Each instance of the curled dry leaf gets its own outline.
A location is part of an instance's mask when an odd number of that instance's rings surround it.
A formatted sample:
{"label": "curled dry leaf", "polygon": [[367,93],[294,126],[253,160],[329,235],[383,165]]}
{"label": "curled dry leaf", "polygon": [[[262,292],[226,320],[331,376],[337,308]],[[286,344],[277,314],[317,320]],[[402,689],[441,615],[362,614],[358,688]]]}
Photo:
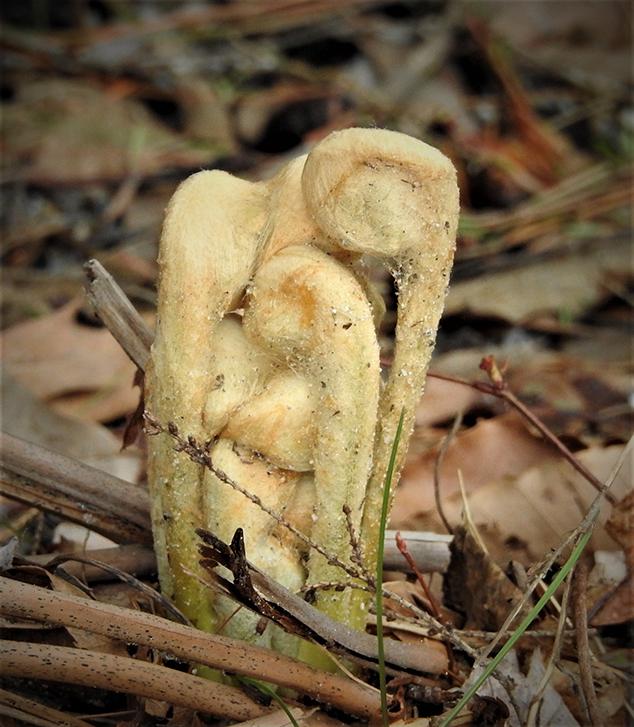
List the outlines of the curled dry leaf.
{"label": "curled dry leaf", "polygon": [[[443,582],[444,602],[450,608],[464,615],[466,628],[496,632],[501,627],[513,607],[522,599],[523,593],[513,583],[482,547],[468,526],[463,523],[455,528],[454,539],[450,547],[452,556]],[[521,612],[521,617],[525,616],[530,609],[530,605],[525,604]]]}
{"label": "curled dry leaf", "polygon": [[606,586],[589,589],[589,610],[593,614],[589,621],[589,626],[596,627],[618,624],[624,624],[634,618],[634,578],[630,569],[617,584],[613,583]]}

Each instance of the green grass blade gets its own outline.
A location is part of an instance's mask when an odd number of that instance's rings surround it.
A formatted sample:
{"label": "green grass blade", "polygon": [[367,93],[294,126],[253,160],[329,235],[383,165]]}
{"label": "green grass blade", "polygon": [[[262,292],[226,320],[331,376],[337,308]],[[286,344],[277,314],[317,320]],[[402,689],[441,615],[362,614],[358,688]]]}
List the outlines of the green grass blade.
{"label": "green grass blade", "polygon": [[385,480],[380,524],[376,576],[377,587],[376,600],[377,639],[382,720],[383,727],[389,727],[388,712],[383,629],[383,608],[382,591],[383,565],[385,534],[387,525],[391,486],[399,443],[402,433],[405,411],[402,408],[393,444]]}
{"label": "green grass blade", "polygon": [[280,707],[284,711],[294,727],[300,727],[298,723],[287,706],[275,691],[262,682],[258,680],[243,676],[238,676],[237,679],[241,682],[252,685],[275,700]]}
{"label": "green grass blade", "polygon": [[568,559],[546,591],[510,638],[491,661],[486,669],[440,724],[439,727],[447,727],[467,704],[476,692],[527,629],[575,565],[592,534],[592,528],[590,528],[579,541]]}

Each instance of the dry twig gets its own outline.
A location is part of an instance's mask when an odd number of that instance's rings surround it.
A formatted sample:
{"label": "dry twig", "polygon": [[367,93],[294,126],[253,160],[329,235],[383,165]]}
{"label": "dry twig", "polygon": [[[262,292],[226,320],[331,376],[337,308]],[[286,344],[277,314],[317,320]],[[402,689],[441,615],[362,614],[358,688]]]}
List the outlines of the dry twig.
{"label": "dry twig", "polygon": [[379,709],[379,700],[375,691],[356,682],[318,670],[303,663],[268,650],[224,637],[208,634],[187,626],[176,624],[156,616],[55,592],[6,578],[0,576],[0,611],[3,615],[18,618],[26,618],[57,625],[77,628],[130,643],[147,646],[199,664],[283,686],[357,716],[368,718]]}
{"label": "dry twig", "polygon": [[249,700],[245,693],[238,689],[165,667],[129,658],[75,648],[14,641],[0,641],[3,674],[7,676],[48,680],[107,689],[163,701],[207,713],[239,720],[249,719],[266,714],[267,709]]}
{"label": "dry twig", "polygon": [[0,494],[57,514],[72,522],[78,523],[119,543],[136,543],[151,545],[152,541],[147,491],[143,488],[39,446],[5,433],[0,433],[0,447],[2,451]]}
{"label": "dry twig", "polygon": [[[546,440],[552,444],[573,467],[599,492],[604,491],[604,486],[574,455],[556,435],[511,392],[495,362],[492,356],[483,357],[480,367],[490,376],[491,384],[479,381],[471,382],[456,377],[430,372],[429,376],[469,386],[481,392],[501,398],[522,414],[542,435]],[[616,504],[616,499],[611,493],[606,492],[605,497],[612,505]]]}
{"label": "dry twig", "polygon": [[576,644],[582,690],[592,727],[603,727],[603,720],[599,708],[596,691],[593,682],[591,659],[588,636],[586,598],[587,600],[587,579],[588,571],[585,563],[579,561],[574,574],[572,592],[573,615],[576,632]]}
{"label": "dry twig", "polygon": [[91,259],[84,265],[84,269],[90,282],[87,291],[96,312],[121,346],[124,351],[142,372],[144,371],[149,355],[149,350],[153,340],[153,334],[114,279],[97,260]]}
{"label": "dry twig", "polygon": [[[266,609],[266,615],[290,630],[325,646],[330,650],[375,668],[378,661],[378,650],[376,638],[333,620],[284,587],[244,558],[243,554],[228,546],[211,533],[198,531],[208,545],[199,547],[206,561],[200,561],[204,566],[221,564],[234,572],[234,584],[228,584],[230,594],[255,610]],[[387,640],[384,644],[386,662],[391,668],[412,670],[420,673],[439,674],[447,670],[447,659],[436,650],[423,644],[412,644]]]}
{"label": "dry twig", "polygon": [[92,727],[89,723],[81,719],[66,714],[49,706],[20,695],[0,689],[0,715],[7,716],[38,727]]}

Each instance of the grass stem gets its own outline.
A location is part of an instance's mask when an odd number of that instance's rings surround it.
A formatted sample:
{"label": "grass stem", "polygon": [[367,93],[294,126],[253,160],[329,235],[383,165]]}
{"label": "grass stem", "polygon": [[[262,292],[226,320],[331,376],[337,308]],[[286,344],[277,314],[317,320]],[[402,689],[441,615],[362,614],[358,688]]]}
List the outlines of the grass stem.
{"label": "grass stem", "polygon": [[526,630],[555,592],[569,573],[579,558],[591,536],[593,531],[590,527],[580,539],[569,557],[546,591],[510,638],[491,661],[481,675],[440,724],[439,727],[447,727],[466,705]]}
{"label": "grass stem", "polygon": [[387,526],[392,479],[394,471],[399,442],[402,431],[405,413],[404,407],[401,412],[392,448],[384,486],[378,545],[378,555],[376,573],[376,581],[377,585],[376,602],[377,639],[382,718],[383,727],[389,727],[388,713],[386,677],[383,630],[383,606],[382,589],[385,534]]}

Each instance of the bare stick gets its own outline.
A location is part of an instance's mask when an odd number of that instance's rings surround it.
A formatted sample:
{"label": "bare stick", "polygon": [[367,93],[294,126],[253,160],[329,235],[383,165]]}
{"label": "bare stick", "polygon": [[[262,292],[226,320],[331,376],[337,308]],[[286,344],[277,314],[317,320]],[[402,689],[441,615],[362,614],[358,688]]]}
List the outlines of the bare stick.
{"label": "bare stick", "polygon": [[78,523],[119,543],[138,543],[150,545],[152,541],[147,492],[143,488],[39,446],[5,433],[0,433],[0,445],[2,456],[0,494],[60,515],[69,520]]}
{"label": "bare stick", "polygon": [[[444,573],[448,566],[450,558],[449,546],[453,539],[451,535],[447,535],[429,532],[409,531],[400,531],[402,537],[407,543],[409,552],[418,569],[424,573],[439,572]],[[384,570],[409,572],[412,568],[404,561],[395,541],[397,531],[387,530],[384,557]]]}
{"label": "bare stick", "polygon": [[171,622],[156,616],[68,595],[0,577],[0,612],[4,615],[82,629],[126,642],[140,644],[164,651],[193,662],[232,673],[259,679],[288,688],[338,708],[350,714],[368,718],[379,708],[379,700],[374,690],[351,680],[332,675],[266,649],[220,636],[207,634],[193,628]]}
{"label": "bare stick", "polygon": [[[542,435],[545,439],[551,443],[572,466],[576,470],[599,492],[603,492],[603,485],[598,478],[583,465],[556,435],[508,389],[508,385],[505,381],[492,356],[482,358],[480,368],[487,372],[492,383],[488,384],[484,382],[470,382],[456,377],[430,372],[428,376],[465,385],[487,394],[501,398],[522,414]],[[607,492],[605,496],[609,503],[615,505],[617,501],[612,493]]]}
{"label": "bare stick", "polygon": [[144,371],[149,355],[149,350],[153,340],[153,334],[115,280],[97,260],[91,259],[83,267],[90,281],[87,292],[96,312],[129,357],[137,366],[140,370]]}
{"label": "bare stick", "polygon": [[18,719],[27,724],[32,720],[32,724],[44,727],[93,727],[90,723],[72,716],[33,700],[0,688],[0,714]]}
{"label": "bare stick", "polygon": [[163,701],[196,710],[237,720],[251,719],[266,714],[269,710],[251,701],[241,690],[161,666],[124,657],[73,648],[23,642],[1,641],[3,675],[33,679],[42,679],[107,689]]}
{"label": "bare stick", "polygon": [[586,604],[587,592],[587,567],[585,563],[579,561],[574,574],[572,592],[574,622],[576,630],[576,643],[581,685],[592,727],[603,727],[604,723],[600,712],[596,693],[593,682],[587,625],[587,608]]}

